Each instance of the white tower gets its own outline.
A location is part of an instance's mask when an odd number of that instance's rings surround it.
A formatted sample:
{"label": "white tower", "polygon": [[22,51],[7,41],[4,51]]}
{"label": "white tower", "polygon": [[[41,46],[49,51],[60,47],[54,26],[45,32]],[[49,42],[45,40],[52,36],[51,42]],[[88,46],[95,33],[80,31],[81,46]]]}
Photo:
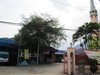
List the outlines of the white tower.
{"label": "white tower", "polygon": [[90,8],[90,14],[91,22],[98,22],[98,16],[96,8],[95,10],[94,1],[92,0],[90,0],[91,7]]}

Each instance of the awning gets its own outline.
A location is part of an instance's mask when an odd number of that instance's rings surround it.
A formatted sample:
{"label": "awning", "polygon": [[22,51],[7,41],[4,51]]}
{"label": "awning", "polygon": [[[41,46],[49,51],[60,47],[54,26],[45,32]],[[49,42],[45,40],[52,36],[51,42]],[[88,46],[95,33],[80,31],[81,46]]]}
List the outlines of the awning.
{"label": "awning", "polygon": [[0,38],[0,46],[7,46],[12,47],[17,46],[17,42],[16,44],[15,40],[7,38]]}

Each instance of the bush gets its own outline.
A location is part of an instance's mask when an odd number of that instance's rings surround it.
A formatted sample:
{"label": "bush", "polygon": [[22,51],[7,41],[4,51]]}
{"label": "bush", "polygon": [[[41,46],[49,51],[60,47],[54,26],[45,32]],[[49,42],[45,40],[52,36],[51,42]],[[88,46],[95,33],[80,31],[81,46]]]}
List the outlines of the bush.
{"label": "bush", "polygon": [[98,69],[98,65],[97,67],[98,63],[99,62],[95,59],[89,59],[90,65],[90,69],[93,74],[95,74],[95,73]]}

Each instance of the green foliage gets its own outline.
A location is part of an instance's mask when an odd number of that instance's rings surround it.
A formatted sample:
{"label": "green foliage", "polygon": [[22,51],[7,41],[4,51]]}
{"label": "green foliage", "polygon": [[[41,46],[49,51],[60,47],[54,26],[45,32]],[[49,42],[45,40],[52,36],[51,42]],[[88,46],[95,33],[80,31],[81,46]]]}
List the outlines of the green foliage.
{"label": "green foliage", "polygon": [[95,59],[90,58],[89,61],[91,66],[92,65],[98,65],[98,61]]}
{"label": "green foliage", "polygon": [[83,39],[83,44],[84,42],[85,47],[88,47],[88,49],[98,49],[96,48],[100,47],[99,42],[100,41],[99,36],[100,32],[99,34],[100,24],[96,23],[89,22],[91,23],[86,23],[80,27],[78,29],[73,35],[73,41],[75,44],[75,42],[79,40],[77,39]]}
{"label": "green foliage", "polygon": [[34,47],[32,46],[37,46],[38,44],[38,40],[39,42],[39,44],[42,45],[47,45],[51,46],[49,45],[55,46],[59,45],[61,40],[64,40],[62,39],[66,40],[66,36],[63,31],[63,27],[60,27],[59,23],[57,18],[54,18],[47,14],[43,14],[39,16],[37,15],[32,15],[28,18],[23,18],[23,26],[17,35],[14,36],[16,37],[14,37],[16,41],[20,40],[22,46],[25,46],[23,47],[31,49]]}
{"label": "green foliage", "polygon": [[95,74],[95,73],[98,69],[98,65],[97,67],[98,63],[99,62],[95,59],[89,59],[90,65],[90,69],[93,74]]}

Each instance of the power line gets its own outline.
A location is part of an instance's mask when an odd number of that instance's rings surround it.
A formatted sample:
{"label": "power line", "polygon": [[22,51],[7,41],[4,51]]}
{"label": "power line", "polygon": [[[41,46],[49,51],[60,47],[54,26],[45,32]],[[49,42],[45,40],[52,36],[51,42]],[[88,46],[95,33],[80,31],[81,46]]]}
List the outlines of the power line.
{"label": "power line", "polygon": [[77,30],[75,29],[61,29],[64,30],[75,31]]}
{"label": "power line", "polygon": [[21,23],[17,23],[4,21],[0,21],[0,23],[8,24],[12,25],[21,26],[23,25]]}
{"label": "power line", "polygon": [[[19,26],[23,26],[23,24],[21,23],[17,23],[5,21],[0,21],[0,23],[9,24],[10,25]],[[75,31],[77,30],[75,29],[62,29],[62,30]],[[40,26],[34,26],[37,27],[42,27]]]}
{"label": "power line", "polygon": [[59,4],[70,7],[75,9],[84,10],[86,9],[77,8],[79,7],[74,7],[70,5],[63,3],[59,2],[55,0],[50,0],[52,1]]}

